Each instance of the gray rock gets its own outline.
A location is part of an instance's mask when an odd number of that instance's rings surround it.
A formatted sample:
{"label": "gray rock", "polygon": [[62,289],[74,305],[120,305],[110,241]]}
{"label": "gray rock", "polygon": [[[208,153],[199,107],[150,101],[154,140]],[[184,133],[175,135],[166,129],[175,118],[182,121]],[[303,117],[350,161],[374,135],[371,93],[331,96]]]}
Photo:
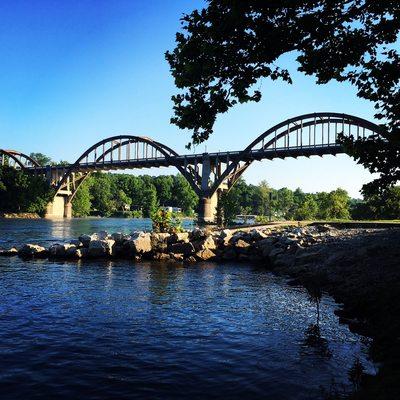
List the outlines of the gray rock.
{"label": "gray rock", "polygon": [[182,242],[187,242],[189,239],[189,232],[179,232],[177,233],[173,233],[168,239],[168,244],[172,244]]}
{"label": "gray rock", "polygon": [[91,257],[106,257],[112,255],[112,252],[113,246],[115,242],[114,240],[92,240],[89,245],[88,250],[88,256]]}
{"label": "gray rock", "polygon": [[217,246],[213,237],[212,236],[208,236],[203,238],[192,242],[195,249],[197,251],[206,250],[204,249],[214,250],[218,247]]}
{"label": "gray rock", "polygon": [[158,252],[165,252],[167,249],[167,241],[170,235],[169,233],[152,233],[151,236],[151,246],[153,251]]}
{"label": "gray rock", "polygon": [[132,238],[125,243],[133,254],[140,254],[140,255],[151,252],[152,248],[151,243],[151,237],[150,233],[140,232],[135,234],[135,236],[132,235]]}
{"label": "gray rock", "polygon": [[109,236],[107,231],[101,231],[96,234],[98,239],[101,240],[106,240]]}
{"label": "gray rock", "polygon": [[216,257],[215,253],[209,249],[205,249],[199,251],[195,254],[198,259],[206,261],[207,260],[212,259]]}
{"label": "gray rock", "polygon": [[88,251],[88,249],[81,249],[74,246],[75,247],[71,247],[66,250],[66,257],[68,258],[77,259],[82,258],[84,250]]}
{"label": "gray rock", "polygon": [[207,235],[207,233],[205,229],[202,229],[197,227],[191,231],[189,235],[191,241],[195,241],[200,240],[206,237]]}
{"label": "gray rock", "polygon": [[183,254],[184,256],[188,256],[193,254],[195,253],[195,249],[192,243],[188,242],[185,242],[181,243],[177,243],[171,244],[168,248],[169,252],[175,254]]}
{"label": "gray rock", "polygon": [[48,251],[50,256],[53,257],[58,257],[62,258],[67,256],[67,251],[72,248],[76,248],[76,246],[72,244],[54,244],[50,246]]}
{"label": "gray rock", "polygon": [[265,234],[260,230],[256,229],[252,229],[249,233],[250,239],[254,241],[258,241],[266,238],[268,236]]}
{"label": "gray rock", "polygon": [[222,255],[222,259],[227,260],[231,260],[236,259],[237,255],[236,252],[233,247],[228,247],[223,251]]}
{"label": "gray rock", "polygon": [[84,234],[79,236],[79,241],[82,243],[83,247],[89,247],[89,245],[92,239],[92,235],[91,235]]}
{"label": "gray rock", "polygon": [[8,257],[17,256],[18,254],[18,250],[14,247],[7,250],[0,250],[0,256]]}
{"label": "gray rock", "polygon": [[31,257],[42,258],[47,257],[48,253],[46,249],[43,247],[38,245],[32,244],[26,244],[19,249],[18,254],[22,257]]}

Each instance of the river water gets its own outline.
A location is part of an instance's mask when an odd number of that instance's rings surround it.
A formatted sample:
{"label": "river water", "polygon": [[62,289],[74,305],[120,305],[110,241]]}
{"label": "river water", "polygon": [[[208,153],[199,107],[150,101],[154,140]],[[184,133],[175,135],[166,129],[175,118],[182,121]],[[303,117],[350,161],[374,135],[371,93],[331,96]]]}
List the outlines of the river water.
{"label": "river water", "polygon": [[[246,399],[318,399],[331,387],[340,390],[350,390],[348,372],[356,359],[360,359],[367,372],[374,373],[374,367],[366,358],[368,340],[350,332],[347,326],[339,324],[333,311],[338,307],[330,297],[323,296],[319,332],[315,329],[316,309],[303,288],[289,286],[286,281],[267,272],[264,268],[232,262],[221,264],[176,265],[147,262],[136,264],[126,261],[51,262],[47,260],[23,261],[17,258],[0,259],[0,399],[203,399],[207,398]],[[148,221],[107,219],[51,221],[0,220],[0,247],[30,241],[46,244],[86,233],[103,230],[128,232],[133,229],[149,227]]]}

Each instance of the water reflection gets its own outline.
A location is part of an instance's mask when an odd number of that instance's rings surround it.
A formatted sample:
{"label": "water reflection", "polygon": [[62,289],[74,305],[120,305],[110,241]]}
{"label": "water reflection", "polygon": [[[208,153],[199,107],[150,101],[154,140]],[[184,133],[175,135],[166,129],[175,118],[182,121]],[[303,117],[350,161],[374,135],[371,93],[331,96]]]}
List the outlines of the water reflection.
{"label": "water reflection", "polygon": [[99,399],[166,398],[201,398],[224,397],[228,398],[319,399],[321,394],[320,384],[328,388],[332,379],[347,388],[352,386],[347,372],[355,357],[360,357],[361,363],[369,368],[360,338],[338,323],[332,299],[320,296],[320,318],[305,289],[288,286],[284,280],[268,274],[263,270],[233,263],[220,265],[205,263],[197,265],[182,265],[147,262],[136,264],[126,261],[50,262],[46,260],[26,262],[16,259],[2,260],[0,294],[0,365],[7,365],[7,371],[0,369],[0,393],[6,393],[5,398],[60,398],[95,397]]}

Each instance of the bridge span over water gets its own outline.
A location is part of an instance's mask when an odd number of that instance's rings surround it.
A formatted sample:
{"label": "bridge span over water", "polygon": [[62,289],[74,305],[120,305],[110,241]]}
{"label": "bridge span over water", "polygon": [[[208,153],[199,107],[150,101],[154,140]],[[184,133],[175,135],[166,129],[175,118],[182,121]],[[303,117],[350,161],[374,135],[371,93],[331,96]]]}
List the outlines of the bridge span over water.
{"label": "bridge span over water", "polygon": [[79,187],[93,171],[102,171],[162,167],[175,167],[188,181],[199,197],[199,220],[206,222],[214,222],[218,200],[221,192],[230,190],[237,181],[254,161],[281,159],[289,157],[334,155],[346,152],[338,139],[340,134],[357,138],[376,138],[382,135],[381,127],[362,118],[347,114],[327,112],[320,112],[298,116],[284,121],[270,128],[256,138],[244,150],[181,155],[169,147],[148,137],[125,135],[113,136],[100,141],[89,148],[72,164],[41,166],[29,156],[14,150],[0,150],[0,162],[36,175],[44,175],[56,192],[53,202],[47,208],[47,217],[72,217],[72,208],[71,203]]}

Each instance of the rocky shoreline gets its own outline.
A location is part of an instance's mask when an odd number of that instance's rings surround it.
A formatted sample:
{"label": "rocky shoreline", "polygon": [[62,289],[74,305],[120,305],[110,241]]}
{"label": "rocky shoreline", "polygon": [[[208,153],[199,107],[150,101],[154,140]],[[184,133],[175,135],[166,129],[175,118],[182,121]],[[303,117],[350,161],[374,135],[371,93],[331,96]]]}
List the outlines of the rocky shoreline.
{"label": "rocky shoreline", "polygon": [[0,219],[41,219],[41,217],[36,213],[0,213]]}
{"label": "rocky shoreline", "polygon": [[266,227],[241,231],[196,229],[190,232],[174,233],[157,233],[133,232],[129,235],[101,232],[90,235],[82,235],[77,239],[61,244],[54,244],[47,248],[33,244],[26,244],[19,249],[0,250],[0,256],[18,256],[24,258],[42,258],[66,260],[115,259],[121,258],[135,261],[154,260],[165,262],[188,262],[215,261],[219,262],[235,260],[247,263],[259,263],[275,273],[283,274],[291,278],[293,283],[325,291],[334,297],[337,302],[343,305],[337,312],[343,323],[347,323],[352,331],[374,338],[371,353],[373,360],[381,364],[378,374],[373,377],[364,376],[360,390],[353,398],[382,399],[400,398],[400,249],[400,228],[354,228],[338,229],[329,225],[302,226],[286,226]]}

